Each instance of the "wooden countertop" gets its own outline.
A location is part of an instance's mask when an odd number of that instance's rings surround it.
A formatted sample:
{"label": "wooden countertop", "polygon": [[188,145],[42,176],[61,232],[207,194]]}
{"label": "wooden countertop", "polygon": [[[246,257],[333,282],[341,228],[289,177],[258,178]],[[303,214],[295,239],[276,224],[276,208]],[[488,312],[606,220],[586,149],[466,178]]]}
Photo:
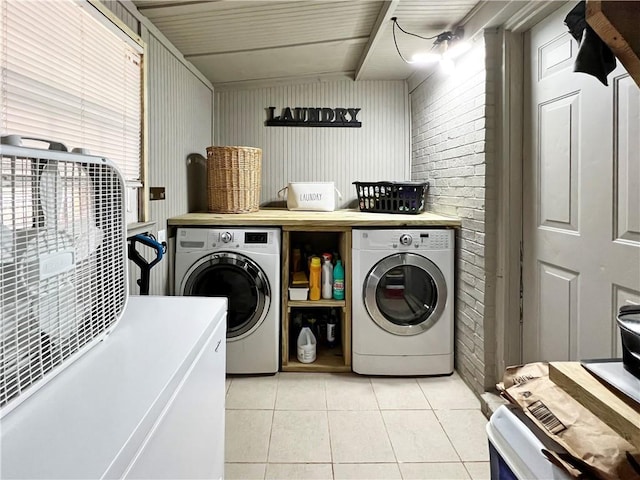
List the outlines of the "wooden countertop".
{"label": "wooden countertop", "polygon": [[355,209],[330,212],[292,211],[284,209],[270,209],[266,208],[254,213],[226,214],[200,213],[191,213],[169,218],[167,222],[168,226],[252,226],[256,225],[265,226],[300,227],[349,227],[372,226],[420,226],[461,227],[461,219],[427,212],[414,215],[361,212]]}

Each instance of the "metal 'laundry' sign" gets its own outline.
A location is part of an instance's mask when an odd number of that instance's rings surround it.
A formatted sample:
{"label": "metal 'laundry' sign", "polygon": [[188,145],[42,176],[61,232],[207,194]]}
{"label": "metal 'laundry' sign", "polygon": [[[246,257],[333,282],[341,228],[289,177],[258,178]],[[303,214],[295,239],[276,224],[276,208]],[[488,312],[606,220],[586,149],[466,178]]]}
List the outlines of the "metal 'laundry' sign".
{"label": "metal 'laundry' sign", "polygon": [[335,108],[287,107],[283,108],[279,116],[275,115],[276,107],[268,107],[268,116],[265,126],[324,127],[352,127],[357,128],[361,127],[361,122],[357,120],[357,116],[361,109],[359,108]]}

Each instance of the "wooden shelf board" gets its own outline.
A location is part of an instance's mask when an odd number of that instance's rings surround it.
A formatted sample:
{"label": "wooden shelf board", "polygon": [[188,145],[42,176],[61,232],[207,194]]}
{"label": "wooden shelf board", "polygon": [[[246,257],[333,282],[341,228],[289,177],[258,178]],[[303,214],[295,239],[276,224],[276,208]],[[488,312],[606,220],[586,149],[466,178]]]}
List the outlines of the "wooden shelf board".
{"label": "wooden shelf board", "polygon": [[343,300],[322,300],[313,301],[309,300],[303,301],[294,301],[288,300],[288,307],[290,308],[294,307],[296,308],[300,307],[304,308],[325,307],[334,307],[338,308],[341,307],[345,307],[347,301]]}
{"label": "wooden shelf board", "polygon": [[586,21],[598,35],[609,47],[628,72],[639,87],[640,85],[640,37],[637,33],[640,20],[640,9],[637,2],[628,1],[598,0],[587,0]]}
{"label": "wooden shelf board", "polygon": [[640,446],[640,413],[632,407],[589,372],[578,362],[550,362],[549,367],[549,378],[557,385],[597,416],[605,423],[633,445]]}
{"label": "wooden shelf board", "polygon": [[329,373],[344,372],[351,372],[351,367],[343,365],[326,365],[315,362],[312,364],[304,364],[294,361],[295,362],[290,362],[287,366],[283,366],[282,370],[286,372],[325,372]]}
{"label": "wooden shelf board", "polygon": [[281,226],[284,230],[317,231],[349,231],[352,226],[387,226],[460,227],[462,219],[428,212],[415,215],[360,212],[356,210],[339,210],[332,212],[313,212],[291,211],[284,209],[272,209],[265,208],[256,212],[239,214],[191,213],[169,218],[167,224],[172,227],[183,226]]}
{"label": "wooden shelf board", "polygon": [[289,359],[288,363],[282,367],[282,371],[289,371],[306,372],[310,371],[325,372],[351,372],[351,367],[345,364],[343,355],[340,347],[329,349],[320,347],[317,352],[317,357],[315,362],[307,364],[299,362],[293,351]]}

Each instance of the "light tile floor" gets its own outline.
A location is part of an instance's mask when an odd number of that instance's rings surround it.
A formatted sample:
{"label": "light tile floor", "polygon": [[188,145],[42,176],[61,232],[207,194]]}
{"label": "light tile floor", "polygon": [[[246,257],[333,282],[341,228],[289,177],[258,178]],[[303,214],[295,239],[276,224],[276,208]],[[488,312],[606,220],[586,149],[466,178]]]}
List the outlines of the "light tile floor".
{"label": "light tile floor", "polygon": [[272,479],[368,479],[372,480],[413,479],[489,479],[488,451],[485,430],[486,419],[480,411],[479,401],[457,374],[447,377],[419,378],[391,378],[365,377],[354,374],[287,373],[265,377],[233,377],[226,380],[226,455],[225,478],[229,480]]}

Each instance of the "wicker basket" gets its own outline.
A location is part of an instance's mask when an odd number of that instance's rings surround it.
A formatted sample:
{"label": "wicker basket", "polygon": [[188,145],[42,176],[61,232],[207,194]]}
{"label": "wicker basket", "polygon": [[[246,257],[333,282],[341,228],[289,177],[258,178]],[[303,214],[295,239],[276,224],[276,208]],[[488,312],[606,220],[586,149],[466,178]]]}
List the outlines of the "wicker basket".
{"label": "wicker basket", "polygon": [[213,146],[207,148],[208,204],[208,211],[215,213],[240,213],[255,212],[259,210],[259,205],[261,182],[261,164],[262,152],[260,148],[233,146]]}

